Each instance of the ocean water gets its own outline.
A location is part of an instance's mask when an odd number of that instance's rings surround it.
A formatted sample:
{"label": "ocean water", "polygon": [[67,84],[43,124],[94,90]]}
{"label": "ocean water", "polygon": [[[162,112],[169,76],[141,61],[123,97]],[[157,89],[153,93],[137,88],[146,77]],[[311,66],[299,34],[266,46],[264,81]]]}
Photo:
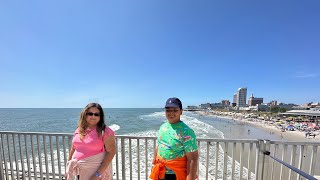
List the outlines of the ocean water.
{"label": "ocean water", "polygon": [[[79,116],[82,109],[80,108],[0,108],[0,131],[42,132],[73,133],[77,126]],[[165,114],[163,108],[104,108],[105,116],[105,123],[114,130],[119,135],[153,136],[155,137],[160,126],[165,120]],[[279,140],[278,136],[271,135],[267,132],[249,125],[230,120],[213,117],[204,116],[191,112],[185,111],[181,118],[184,122],[194,130],[198,138],[225,138],[248,139],[262,139]],[[250,130],[250,135],[246,132]]]}
{"label": "ocean water", "polygon": [[[82,109],[78,108],[34,108],[30,109],[26,108],[0,108],[0,131],[41,132],[73,133],[77,126],[79,116]],[[105,121],[108,126],[115,130],[118,135],[156,136],[159,126],[166,120],[164,110],[160,108],[156,109],[152,108],[111,108],[109,109],[104,109],[105,115]],[[212,126],[200,120],[196,117],[197,115],[190,112],[185,112],[181,119],[190,126],[196,133],[199,137],[223,138],[223,133]]]}

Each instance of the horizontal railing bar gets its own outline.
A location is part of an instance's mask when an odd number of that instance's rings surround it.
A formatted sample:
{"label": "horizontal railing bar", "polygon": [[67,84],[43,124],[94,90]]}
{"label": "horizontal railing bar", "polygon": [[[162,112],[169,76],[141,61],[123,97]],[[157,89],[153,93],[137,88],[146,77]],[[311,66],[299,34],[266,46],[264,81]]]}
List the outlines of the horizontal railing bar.
{"label": "horizontal railing bar", "polygon": [[[48,176],[53,176],[54,175],[59,176],[59,173],[55,173],[55,174],[49,172],[43,171],[43,173],[50,175]],[[21,170],[19,170],[19,175],[22,175],[23,171]],[[36,172],[33,170],[31,170],[30,173],[33,174]],[[36,176],[40,178],[42,176],[38,175]],[[11,170],[16,171],[16,169],[14,168]],[[25,173],[28,173],[30,171],[25,171]],[[31,176],[34,177],[34,175]]]}
{"label": "horizontal railing bar", "polygon": [[[198,141],[203,141],[208,142],[206,141],[222,142],[235,142],[233,141],[244,143],[257,143],[258,141],[259,140],[251,139],[227,139],[211,138],[197,138]],[[117,135],[115,136],[120,138],[137,139],[155,139],[158,137],[142,136],[131,136],[121,135]]]}
{"label": "horizontal railing bar", "polygon": [[319,147],[320,143],[320,142],[313,142],[297,141],[270,141],[270,144],[274,144],[287,145],[318,145]]}
{"label": "horizontal railing bar", "polygon": [[197,138],[198,141],[202,141],[207,142],[207,141],[211,142],[209,141],[216,142],[225,142],[223,143],[232,142],[236,142],[234,141],[241,143],[258,143],[258,140],[250,139],[252,140],[246,139],[225,139],[209,138]]}
{"label": "horizontal railing bar", "polygon": [[18,131],[20,132],[16,131],[0,131],[1,134],[19,134],[34,135],[47,135],[62,136],[71,136],[69,135],[73,136],[73,133],[58,133],[42,132],[22,132]]}
{"label": "horizontal railing bar", "polygon": [[[73,136],[73,133],[60,133],[40,132],[28,132],[8,131],[0,131],[1,134],[17,134],[36,135],[40,135],[59,136]],[[241,143],[257,143],[258,141],[259,140],[251,139],[229,139],[209,138],[199,138],[196,140],[201,141],[206,141],[225,142],[236,142],[234,141]],[[320,145],[320,142],[312,142],[292,141],[270,141],[270,144],[278,144],[297,145]],[[115,136],[120,138],[139,139],[156,139],[156,137],[144,136],[133,136],[121,135],[117,135]]]}
{"label": "horizontal railing bar", "polygon": [[132,139],[144,139],[151,140],[156,139],[155,135],[154,137],[146,136],[131,136],[121,135],[117,135],[115,136],[119,138]]}

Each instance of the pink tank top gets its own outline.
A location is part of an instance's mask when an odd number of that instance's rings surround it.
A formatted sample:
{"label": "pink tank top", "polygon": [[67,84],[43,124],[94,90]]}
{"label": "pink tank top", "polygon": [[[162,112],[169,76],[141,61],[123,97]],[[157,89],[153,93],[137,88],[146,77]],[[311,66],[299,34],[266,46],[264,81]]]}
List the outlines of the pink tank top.
{"label": "pink tank top", "polygon": [[106,127],[103,133],[103,138],[102,136],[98,137],[98,132],[97,134],[96,128],[91,129],[87,129],[87,134],[81,142],[80,137],[78,130],[77,128],[75,132],[74,131],[74,136],[72,142],[73,148],[74,146],[75,151],[73,155],[73,158],[79,160],[95,155],[101,153],[105,151],[104,145],[104,141],[103,140],[107,137],[115,134],[113,130],[106,126]]}

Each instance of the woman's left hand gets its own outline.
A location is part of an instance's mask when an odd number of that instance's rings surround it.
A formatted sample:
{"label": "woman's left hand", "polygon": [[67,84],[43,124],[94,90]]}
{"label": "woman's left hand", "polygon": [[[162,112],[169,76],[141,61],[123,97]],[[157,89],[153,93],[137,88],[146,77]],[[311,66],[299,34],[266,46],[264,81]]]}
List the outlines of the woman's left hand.
{"label": "woman's left hand", "polygon": [[92,180],[99,180],[101,178],[94,175],[89,179]]}

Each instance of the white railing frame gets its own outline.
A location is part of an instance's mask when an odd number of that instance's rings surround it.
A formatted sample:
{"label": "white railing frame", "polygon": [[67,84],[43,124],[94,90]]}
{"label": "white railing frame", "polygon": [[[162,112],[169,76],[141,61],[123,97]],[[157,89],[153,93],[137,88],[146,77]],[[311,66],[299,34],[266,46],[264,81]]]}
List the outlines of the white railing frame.
{"label": "white railing frame", "polygon": [[[225,139],[198,138],[200,162],[198,167],[199,179],[237,179],[242,178],[251,179],[252,173],[254,179],[270,179],[274,178],[283,179],[301,178],[290,170],[280,168],[281,173],[279,177],[275,177],[276,164],[268,160],[262,152],[269,151],[275,156],[279,154],[278,158],[284,160],[290,161],[290,164],[300,169],[303,169],[311,175],[314,175],[316,169],[318,154],[320,146],[320,142],[292,142],[261,140]],[[73,134],[67,133],[22,132],[6,131],[0,131],[0,171],[0,179],[6,180],[13,179],[64,179],[65,166]],[[152,164],[153,150],[156,145],[156,137],[148,137],[116,135],[117,153],[113,160],[113,172],[115,172],[114,179],[148,179]],[[302,164],[306,160],[304,153],[310,153],[310,165],[306,166]],[[297,148],[300,152],[298,160],[294,159]],[[288,155],[288,147],[292,147],[290,151]],[[279,148],[283,148],[282,152]]]}

